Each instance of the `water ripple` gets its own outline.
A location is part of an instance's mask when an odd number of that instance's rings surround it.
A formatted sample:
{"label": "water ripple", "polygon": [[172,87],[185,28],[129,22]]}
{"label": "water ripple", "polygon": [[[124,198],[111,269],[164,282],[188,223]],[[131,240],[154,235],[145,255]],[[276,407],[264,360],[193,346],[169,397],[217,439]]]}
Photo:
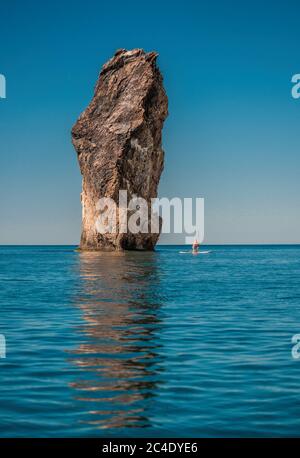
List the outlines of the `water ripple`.
{"label": "water ripple", "polygon": [[1,298],[0,333],[5,334],[7,342],[7,359],[0,359],[0,436],[7,437],[102,436],[164,436],[229,437],[298,436],[300,429],[300,390],[298,386],[300,362],[291,358],[291,336],[300,332],[300,248],[296,246],[270,247],[213,247],[207,256],[179,255],[180,247],[161,247],[154,253],[78,253],[71,247],[0,247],[0,274]]}

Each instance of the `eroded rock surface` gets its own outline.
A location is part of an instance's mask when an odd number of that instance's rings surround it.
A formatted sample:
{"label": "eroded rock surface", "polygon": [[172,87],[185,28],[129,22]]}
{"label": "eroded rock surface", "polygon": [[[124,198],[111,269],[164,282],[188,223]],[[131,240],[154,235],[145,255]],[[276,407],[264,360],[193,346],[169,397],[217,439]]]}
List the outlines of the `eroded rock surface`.
{"label": "eroded rock surface", "polygon": [[157,53],[153,52],[146,53],[141,49],[127,50],[121,49],[102,67],[93,98],[86,110],[82,113],[72,130],[72,140],[77,153],[83,181],[81,198],[82,204],[82,229],[80,249],[92,250],[153,249],[160,234],[142,233],[120,233],[118,221],[115,233],[99,234],[95,225],[98,216],[97,203],[100,197],[109,197],[118,202],[119,190],[127,190],[129,200],[133,194],[149,201],[157,196],[157,190],[164,162],[164,153],[162,149],[162,127],[168,111],[168,101],[163,86],[161,74],[156,64]]}

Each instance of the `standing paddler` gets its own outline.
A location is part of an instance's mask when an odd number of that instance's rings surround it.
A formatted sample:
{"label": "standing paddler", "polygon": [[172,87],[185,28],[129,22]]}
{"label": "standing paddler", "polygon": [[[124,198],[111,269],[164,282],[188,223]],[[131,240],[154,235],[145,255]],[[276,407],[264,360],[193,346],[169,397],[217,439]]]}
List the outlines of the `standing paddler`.
{"label": "standing paddler", "polygon": [[194,253],[198,253],[199,249],[199,243],[197,239],[195,239],[192,245],[192,252]]}

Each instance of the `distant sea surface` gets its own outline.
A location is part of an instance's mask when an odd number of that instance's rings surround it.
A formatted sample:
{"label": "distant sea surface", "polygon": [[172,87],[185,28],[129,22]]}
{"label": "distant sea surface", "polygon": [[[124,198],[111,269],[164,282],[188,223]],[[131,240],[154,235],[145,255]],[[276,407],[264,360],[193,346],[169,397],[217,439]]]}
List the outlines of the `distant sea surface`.
{"label": "distant sea surface", "polygon": [[195,255],[181,252],[188,248],[159,246],[154,253],[131,252],[123,253],[79,253],[71,246],[13,247],[0,247],[0,333],[6,337],[7,359],[0,359],[0,437],[136,437],[141,436],[164,437],[250,437],[300,436],[300,361],[292,358],[292,336],[300,332],[300,246],[213,246],[200,248],[210,253]]}

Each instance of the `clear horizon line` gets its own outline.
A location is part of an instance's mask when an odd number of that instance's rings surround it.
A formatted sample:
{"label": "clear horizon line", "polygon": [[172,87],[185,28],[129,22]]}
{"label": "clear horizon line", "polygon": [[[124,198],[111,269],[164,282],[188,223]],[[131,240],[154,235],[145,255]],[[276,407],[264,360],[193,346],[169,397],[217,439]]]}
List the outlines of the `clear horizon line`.
{"label": "clear horizon line", "polygon": [[[278,243],[270,242],[257,242],[246,243],[239,242],[235,243],[202,243],[201,246],[269,246],[291,246],[300,245],[300,242],[276,242]],[[79,247],[79,244],[65,243],[58,243],[30,244],[24,244],[20,243],[16,244],[12,244],[6,243],[8,244],[0,244],[0,247],[11,246],[27,246],[31,247],[38,246],[62,246]],[[157,244],[156,247],[177,246],[191,246],[191,244],[179,243],[173,244]],[[130,249],[125,251],[131,251]]]}

